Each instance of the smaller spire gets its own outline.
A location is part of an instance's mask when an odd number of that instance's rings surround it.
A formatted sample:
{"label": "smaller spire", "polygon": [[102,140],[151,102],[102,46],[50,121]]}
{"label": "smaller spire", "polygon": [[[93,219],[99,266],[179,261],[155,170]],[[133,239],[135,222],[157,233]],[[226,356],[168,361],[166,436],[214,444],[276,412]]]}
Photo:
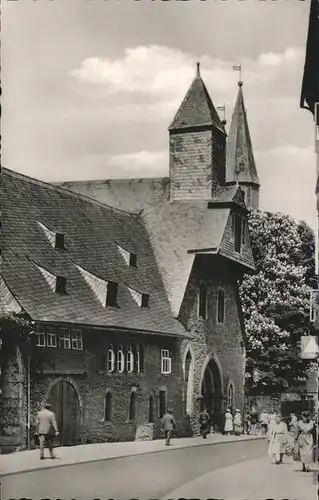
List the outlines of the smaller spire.
{"label": "smaller spire", "polygon": [[200,78],[200,62],[197,62],[196,64],[197,68],[196,73],[197,78]]}

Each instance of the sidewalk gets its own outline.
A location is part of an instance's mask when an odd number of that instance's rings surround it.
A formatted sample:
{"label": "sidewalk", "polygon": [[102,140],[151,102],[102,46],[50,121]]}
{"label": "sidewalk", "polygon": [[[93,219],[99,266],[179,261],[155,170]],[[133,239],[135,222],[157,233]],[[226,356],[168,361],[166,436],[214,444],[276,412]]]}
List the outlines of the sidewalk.
{"label": "sidewalk", "polygon": [[[39,455],[39,450],[23,451],[1,456],[0,470],[2,476],[16,474],[38,470],[58,467],[62,467],[68,465],[127,457],[142,454],[172,451],[178,449],[200,446],[207,446],[220,443],[224,443],[262,439],[266,439],[260,436],[250,436],[246,435],[238,436],[225,436],[216,433],[208,436],[206,440],[201,437],[197,437],[173,439],[170,447],[166,447],[163,440],[132,442],[102,443],[81,445],[70,447],[65,447],[55,448],[56,460],[47,459],[40,461]],[[48,450],[45,450],[47,458],[49,455]]]}

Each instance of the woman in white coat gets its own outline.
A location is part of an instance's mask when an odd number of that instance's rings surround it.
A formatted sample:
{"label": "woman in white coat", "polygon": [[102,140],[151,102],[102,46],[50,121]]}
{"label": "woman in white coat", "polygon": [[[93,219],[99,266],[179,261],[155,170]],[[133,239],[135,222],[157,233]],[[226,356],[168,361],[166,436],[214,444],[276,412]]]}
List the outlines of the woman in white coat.
{"label": "woman in white coat", "polygon": [[228,408],[225,414],[225,418],[224,433],[226,435],[228,435],[233,432],[233,417],[231,413],[231,410]]}

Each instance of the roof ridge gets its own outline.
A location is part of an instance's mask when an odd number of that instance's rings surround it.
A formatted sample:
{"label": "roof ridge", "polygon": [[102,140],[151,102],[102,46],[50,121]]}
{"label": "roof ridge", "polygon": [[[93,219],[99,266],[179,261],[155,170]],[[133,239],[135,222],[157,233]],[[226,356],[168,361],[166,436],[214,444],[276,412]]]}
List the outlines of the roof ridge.
{"label": "roof ridge", "polygon": [[80,184],[88,184],[88,183],[92,184],[97,183],[120,182],[130,182],[135,181],[133,182],[150,181],[158,181],[169,180],[169,176],[164,176],[162,177],[136,177],[128,178],[130,177],[124,178],[104,178],[98,179],[76,180],[69,180],[63,181],[56,183],[54,183],[54,185],[59,186],[65,184],[73,183]]}
{"label": "roof ridge", "polygon": [[138,218],[139,214],[137,212],[120,209],[118,208],[99,201],[79,193],[75,193],[75,192],[68,189],[55,184],[37,179],[3,167],[1,169],[1,173],[5,173],[13,177],[20,179],[51,189],[51,190],[60,192],[69,196],[73,198],[80,199],[87,202],[110,210],[116,212],[120,212],[128,214]]}

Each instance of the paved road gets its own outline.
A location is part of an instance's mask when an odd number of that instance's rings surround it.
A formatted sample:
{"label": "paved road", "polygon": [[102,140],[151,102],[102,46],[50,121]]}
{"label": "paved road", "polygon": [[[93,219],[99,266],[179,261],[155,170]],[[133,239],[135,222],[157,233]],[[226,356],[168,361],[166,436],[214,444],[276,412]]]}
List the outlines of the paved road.
{"label": "paved road", "polygon": [[[137,498],[141,500],[187,497],[207,498],[211,497],[228,499],[252,498],[257,499],[256,492],[261,484],[266,485],[271,481],[271,475],[275,474],[277,485],[280,480],[279,467],[269,465],[265,456],[267,444],[264,440],[231,443],[162,452],[154,454],[62,467],[4,477],[2,481],[2,500],[26,498],[36,500],[45,498],[86,500],[95,499],[130,499]],[[289,477],[288,483],[298,475],[290,469],[294,466],[282,466],[285,478]],[[284,487],[277,498],[293,498],[291,494],[284,495]],[[306,477],[302,486],[312,484],[312,477]],[[299,495],[294,498],[312,500],[316,496],[304,497]],[[259,498],[268,498],[264,491],[259,491]],[[262,477],[264,482],[260,483]]]}

